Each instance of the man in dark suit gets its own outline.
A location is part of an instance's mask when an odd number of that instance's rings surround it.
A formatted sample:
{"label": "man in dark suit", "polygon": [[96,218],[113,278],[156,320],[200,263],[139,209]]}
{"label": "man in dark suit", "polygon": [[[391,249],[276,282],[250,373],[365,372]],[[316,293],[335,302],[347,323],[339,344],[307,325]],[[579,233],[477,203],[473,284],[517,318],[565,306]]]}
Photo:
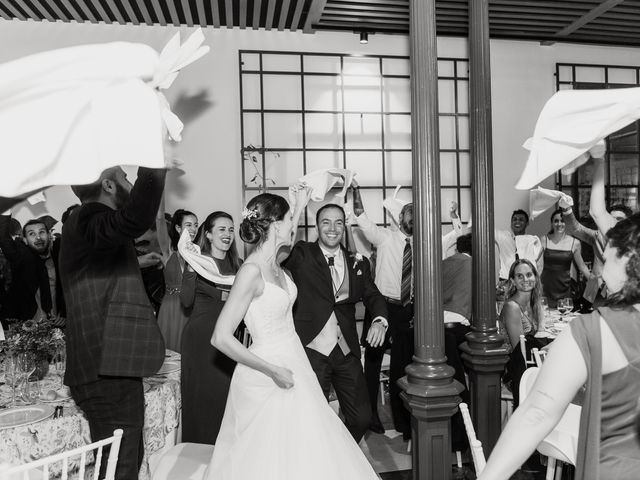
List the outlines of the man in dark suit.
{"label": "man in dark suit", "polygon": [[65,383],[70,386],[72,397],[87,417],[93,441],[107,437],[118,427],[124,430],[116,472],[116,479],[137,479],[143,455],[144,400],[142,378],[153,374],[161,367],[164,357],[164,343],[143,285],[133,240],[148,229],[155,219],[164,187],[165,170],[140,168],[135,185],[131,185],[120,167],[104,170],[98,181],[88,185],[71,187],[83,204],[72,212],[63,227],[59,264],[67,307],[67,322],[66,333],[67,359]]}
{"label": "man in dark suit", "polygon": [[290,271],[298,289],[298,296],[294,311],[295,327],[326,397],[328,398],[330,386],[334,387],[348,429],[358,443],[368,428],[371,415],[371,409],[365,380],[360,359],[361,355],[356,327],[355,304],[362,300],[374,318],[365,340],[375,347],[383,343],[387,327],[387,311],[384,299],[373,282],[368,258],[351,254],[340,245],[345,229],[345,212],[339,205],[329,204],[319,209],[316,219],[319,240],[313,243],[301,241],[295,245],[285,263],[286,268]]}
{"label": "man in dark suit", "polygon": [[56,268],[50,253],[50,234],[46,224],[39,219],[30,220],[23,227],[23,237],[14,239],[11,229],[11,217],[3,214],[0,218],[0,246],[10,265],[12,276],[12,282],[1,314],[1,318],[12,318],[20,320],[32,319],[40,314],[48,316],[56,314],[55,300],[62,302],[62,298],[57,295],[57,279]]}

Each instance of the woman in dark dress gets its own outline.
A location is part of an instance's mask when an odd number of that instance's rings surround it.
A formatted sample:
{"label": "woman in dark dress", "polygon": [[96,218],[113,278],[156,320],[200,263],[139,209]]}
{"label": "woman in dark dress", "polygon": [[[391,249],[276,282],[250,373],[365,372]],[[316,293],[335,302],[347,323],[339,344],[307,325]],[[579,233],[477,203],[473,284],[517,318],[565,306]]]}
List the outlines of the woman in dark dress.
{"label": "woman in dark dress", "polygon": [[[224,412],[231,379],[235,366],[234,362],[211,345],[210,340],[219,314],[228,295],[229,287],[217,284],[205,279],[196,273],[187,265],[183,277],[180,299],[185,308],[193,308],[182,335],[182,365],[181,380],[182,402],[182,438],[184,442],[215,444]],[[217,211],[208,216],[202,225],[196,239],[202,254],[212,256],[221,274],[232,275],[236,273],[241,263],[234,243],[235,237],[232,217],[225,212]]]}

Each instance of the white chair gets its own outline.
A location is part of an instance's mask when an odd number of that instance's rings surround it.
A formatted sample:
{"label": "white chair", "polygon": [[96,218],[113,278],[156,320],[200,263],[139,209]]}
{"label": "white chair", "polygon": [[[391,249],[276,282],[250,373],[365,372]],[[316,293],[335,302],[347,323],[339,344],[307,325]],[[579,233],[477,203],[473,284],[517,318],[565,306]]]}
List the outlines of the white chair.
{"label": "white chair", "polygon": [[123,430],[118,429],[113,432],[113,436],[78,448],[21,465],[0,467],[0,478],[13,480],[39,478],[46,480],[50,478],[49,466],[61,461],[61,469],[60,480],[67,480],[69,473],[69,458],[80,456],[78,478],[85,479],[87,453],[96,449],[93,479],[97,480],[102,462],[103,450],[105,446],[111,445],[108,458],[104,480],[114,480],[116,468]]}
{"label": "white chair", "polygon": [[388,353],[384,353],[381,365],[380,377],[379,378],[380,385],[379,385],[381,401],[381,405],[385,405],[385,386],[388,385],[389,379],[390,360],[390,356]]}
{"label": "white chair", "polygon": [[536,348],[532,348],[532,354],[535,361],[537,367],[541,367],[546,357],[547,351],[548,350],[540,350]]}
{"label": "white chair", "polygon": [[207,444],[185,443],[181,443],[176,445],[163,454],[156,468],[151,475],[152,480],[202,480],[212,457],[214,446]]}
{"label": "white chair", "polygon": [[[546,480],[553,480],[555,475],[555,480],[560,480],[562,475],[563,462],[574,466],[576,462],[579,428],[581,411],[581,407],[570,403],[566,410],[558,423],[554,428],[537,447],[538,452],[548,457],[546,476]],[[523,374],[520,385],[520,396],[522,402],[531,390],[540,370],[539,368],[529,368]]]}
{"label": "white chair", "polygon": [[477,439],[474,427],[470,415],[467,404],[463,402],[459,404],[460,411],[463,417],[466,432],[468,438],[475,470],[477,476],[481,473],[485,466],[486,462],[481,442]]}
{"label": "white chair", "polygon": [[535,359],[533,358],[527,358],[526,347],[526,339],[524,335],[520,335],[519,337],[521,353],[523,358],[525,362],[525,368],[529,368],[529,366],[533,366],[536,365]]}

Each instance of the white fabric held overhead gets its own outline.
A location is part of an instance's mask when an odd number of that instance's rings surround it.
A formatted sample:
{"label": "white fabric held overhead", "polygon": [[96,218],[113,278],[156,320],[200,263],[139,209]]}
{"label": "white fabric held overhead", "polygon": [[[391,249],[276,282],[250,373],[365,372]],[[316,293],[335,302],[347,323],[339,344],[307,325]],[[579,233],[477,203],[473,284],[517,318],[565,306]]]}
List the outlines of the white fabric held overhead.
{"label": "white fabric held overhead", "polygon": [[583,164],[588,158],[585,154],[595,147],[591,154],[598,157],[602,150],[600,142],[607,136],[640,118],[640,87],[634,88],[595,90],[563,90],[553,95],[545,105],[538,119],[533,136],[525,142],[524,147],[530,151],[524,170],[516,186],[517,189],[525,190],[533,187],[550,175],[568,166],[574,170],[577,164],[569,165],[582,156]]}
{"label": "white fabric held overhead", "polygon": [[162,168],[165,164],[163,145],[165,134],[179,142],[183,125],[170,110],[168,103],[158,89],[170,86],[180,69],[204,55],[210,47],[202,46],[205,37],[198,28],[182,46],[178,32],[160,54],[147,45],[121,42],[79,46],[39,53],[0,65],[0,150],[2,158],[12,165],[11,174],[0,176],[0,196],[13,197],[52,185],[83,184],[95,181],[103,170],[118,165],[132,165]]}

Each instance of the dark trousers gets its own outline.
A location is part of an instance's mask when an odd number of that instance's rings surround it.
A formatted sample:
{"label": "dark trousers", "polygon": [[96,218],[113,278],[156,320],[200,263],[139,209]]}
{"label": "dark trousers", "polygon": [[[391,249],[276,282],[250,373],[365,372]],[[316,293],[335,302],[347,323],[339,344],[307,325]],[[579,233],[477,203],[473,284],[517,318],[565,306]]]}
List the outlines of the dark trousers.
{"label": "dark trousers", "polygon": [[400,397],[401,390],[397,383],[405,374],[405,368],[411,363],[414,352],[414,337],[413,320],[414,310],[413,303],[403,306],[393,303],[387,302],[389,329],[391,340],[389,383],[390,405],[395,429],[404,434],[410,434],[411,424],[409,411],[405,408]]}
{"label": "dark trousers", "polygon": [[[144,395],[142,379],[133,377],[104,377],[88,384],[70,387],[71,393],[75,402],[83,411],[89,423],[92,442],[113,436],[113,431],[119,428],[123,430],[123,435],[119,452],[115,478],[119,480],[138,480],[138,472],[142,462],[144,451],[142,430],[144,425]],[[100,471],[100,478],[104,478],[109,449],[103,451],[102,463]]]}
{"label": "dark trousers", "polygon": [[355,441],[359,442],[367,430],[371,416],[371,409],[365,380],[360,359],[351,353],[344,355],[337,344],[330,354],[326,356],[310,348],[305,348],[311,365],[318,378],[321,387],[326,398],[329,399],[330,386],[333,385],[340,407],[345,419],[345,424]]}
{"label": "dark trousers", "polygon": [[[461,383],[465,388],[460,394],[462,401],[469,405],[470,403],[470,393],[466,386],[465,369],[459,348],[460,345],[466,341],[465,335],[470,331],[470,327],[458,323],[456,324],[448,324],[444,331],[445,349],[445,354],[447,358],[447,364],[454,368],[454,379]],[[461,413],[459,411],[452,417],[451,423],[452,429],[451,442],[453,451],[464,451],[468,446],[468,441]]]}
{"label": "dark trousers", "polygon": [[366,336],[371,324],[371,316],[367,309],[365,313],[363,329],[361,339],[361,344],[365,346],[364,361],[364,372],[372,413],[372,420],[379,420],[377,408],[377,401],[380,385],[380,373],[384,355],[389,346],[389,335],[386,335],[383,345],[378,347],[371,347],[366,341]]}

